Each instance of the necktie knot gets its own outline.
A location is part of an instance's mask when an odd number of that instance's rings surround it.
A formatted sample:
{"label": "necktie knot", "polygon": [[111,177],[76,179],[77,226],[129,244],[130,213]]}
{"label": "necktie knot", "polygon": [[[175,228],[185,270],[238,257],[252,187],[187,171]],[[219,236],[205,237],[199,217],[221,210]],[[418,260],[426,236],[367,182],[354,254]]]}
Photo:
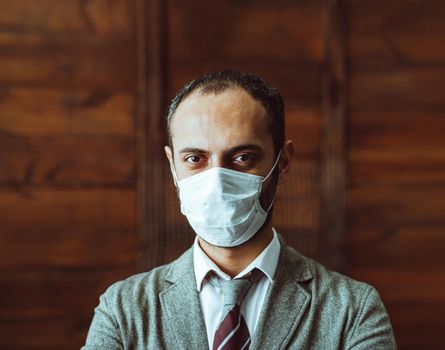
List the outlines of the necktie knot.
{"label": "necktie knot", "polygon": [[242,278],[238,278],[229,280],[223,280],[219,278],[216,278],[216,285],[220,288],[223,295],[224,304],[224,308],[231,307],[235,305],[240,305],[244,297],[252,284],[256,283],[262,276],[261,270],[254,269],[246,276]]}
{"label": "necktie knot", "polygon": [[236,305],[240,305],[243,298],[251,285],[251,281],[248,279],[242,278],[240,279],[224,280],[220,281],[220,286],[224,301],[224,306],[226,307]]}

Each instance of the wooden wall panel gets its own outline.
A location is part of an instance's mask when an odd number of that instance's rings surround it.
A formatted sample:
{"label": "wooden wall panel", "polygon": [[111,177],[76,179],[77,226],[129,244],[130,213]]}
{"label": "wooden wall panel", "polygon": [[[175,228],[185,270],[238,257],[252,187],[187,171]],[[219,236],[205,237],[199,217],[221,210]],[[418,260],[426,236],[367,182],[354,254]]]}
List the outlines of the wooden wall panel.
{"label": "wooden wall panel", "polygon": [[1,127],[2,131],[10,133],[21,133],[33,136],[39,136],[53,134],[81,135],[86,134],[117,136],[131,136],[134,132],[134,97],[131,93],[123,91],[111,92],[100,89],[81,89],[33,88],[13,87],[9,85],[1,87],[0,100],[2,111]]}
{"label": "wooden wall panel", "polygon": [[360,1],[349,1],[349,18],[350,114],[348,126],[348,216],[349,222],[347,240],[349,261],[347,271],[353,276],[373,283],[379,290],[390,313],[400,349],[443,349],[445,345],[442,334],[445,330],[443,319],[445,312],[445,287],[444,282],[445,260],[441,251],[445,243],[445,227],[443,198],[445,194],[445,165],[444,120],[445,106],[442,92],[445,87],[445,42],[442,34],[445,30],[443,1]]}
{"label": "wooden wall panel", "polygon": [[420,111],[432,111],[443,110],[445,106],[441,89],[445,83],[445,73],[443,67],[404,67],[403,65],[398,68],[394,68],[389,71],[383,71],[361,70],[359,67],[351,77],[351,109],[354,111],[366,110],[367,111],[411,111],[415,110]]}
{"label": "wooden wall panel", "polygon": [[135,173],[134,146],[134,97],[129,93],[121,92],[113,93],[97,90],[65,90],[34,88],[8,88],[3,89],[0,101],[2,115],[0,119],[0,178],[3,183],[16,184],[63,184],[92,184],[105,185],[109,184],[124,185],[134,182]]}
{"label": "wooden wall panel", "polygon": [[133,6],[133,1],[105,0],[97,0],[86,2],[75,0],[53,1],[55,0],[39,1],[35,0],[27,1],[26,5],[12,0],[2,0],[0,44],[2,47],[0,81],[25,86],[77,87],[84,86],[100,88],[104,91],[126,89],[130,91],[136,89],[135,82],[136,67],[134,63],[135,40],[134,36],[135,32]]}
{"label": "wooden wall panel", "polygon": [[[206,2],[202,0],[197,0],[189,2],[172,0],[169,14],[171,31],[178,35],[171,36],[171,53],[174,60],[187,61],[205,60],[214,61],[227,59],[245,61],[278,61],[290,63],[310,63],[323,61],[325,48],[322,5],[324,1],[300,1],[297,5],[287,1],[276,1],[272,4],[262,3],[245,3],[229,1],[221,1],[211,6],[206,6]],[[201,21],[194,20],[199,12]],[[207,24],[203,32],[203,21]]]}
{"label": "wooden wall panel", "polygon": [[136,157],[135,122],[136,62],[135,13],[133,1],[107,0],[82,1],[78,0],[12,1],[0,0],[0,181],[0,252],[3,258],[0,264],[0,348],[5,349],[79,349],[83,343],[99,296],[112,283],[139,270],[137,262],[139,246],[136,215]]}
{"label": "wooden wall panel", "polygon": [[399,69],[403,66],[407,67],[438,66],[442,65],[445,58],[445,39],[443,35],[445,3],[439,0],[420,1],[416,0],[347,0],[353,6],[350,18],[351,31],[350,42],[350,54],[352,66],[363,69],[386,70]]}
{"label": "wooden wall panel", "polygon": [[[443,248],[445,244],[445,238],[443,234],[444,227],[440,225],[433,227],[403,227],[399,228],[383,227],[372,227],[360,229],[360,234],[353,235],[349,240],[351,247],[349,257],[360,269],[367,268],[391,269],[422,270],[431,272],[432,269],[437,270],[438,273],[445,268],[445,262],[442,256]],[[413,293],[418,293],[419,288],[416,289]]]}
{"label": "wooden wall panel", "polygon": [[0,82],[6,82],[23,86],[69,88],[76,88],[87,87],[109,91],[115,91],[123,88],[127,90],[134,89],[134,72],[125,72],[121,67],[131,67],[133,63],[127,54],[134,48],[124,45],[116,45],[109,47],[92,47],[85,51],[76,46],[51,48],[29,47],[11,47],[0,58],[2,69],[0,73]]}
{"label": "wooden wall panel", "polygon": [[2,293],[0,300],[0,306],[2,310],[0,317],[0,338],[3,349],[79,349],[84,342],[94,308],[97,304],[98,297],[109,285],[117,280],[134,273],[134,264],[110,268],[87,268],[83,269],[67,267],[63,268],[51,266],[44,268],[23,269],[11,271],[2,269],[0,273],[0,286]]}
{"label": "wooden wall panel", "polygon": [[21,192],[3,189],[0,198],[0,220],[2,224],[2,234],[0,238],[0,244],[4,250],[5,259],[0,262],[0,268],[15,268],[20,269],[41,266],[80,267],[116,266],[134,263],[134,252],[136,248],[135,225],[135,194],[133,189],[33,189],[29,188]]}
{"label": "wooden wall panel", "polygon": [[52,135],[41,137],[28,137],[4,134],[0,136],[0,146],[6,153],[0,152],[2,163],[0,168],[4,169],[0,178],[4,183],[17,185],[21,184],[84,185],[109,185],[124,186],[134,184],[134,138],[130,137],[107,136],[76,136]]}

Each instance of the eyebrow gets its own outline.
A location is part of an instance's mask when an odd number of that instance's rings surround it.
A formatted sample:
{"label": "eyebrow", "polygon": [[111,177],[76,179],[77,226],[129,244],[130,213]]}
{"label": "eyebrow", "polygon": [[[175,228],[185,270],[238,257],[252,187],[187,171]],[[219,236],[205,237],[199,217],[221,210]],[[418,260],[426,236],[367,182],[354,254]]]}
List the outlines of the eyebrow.
{"label": "eyebrow", "polygon": [[189,148],[184,148],[180,150],[179,149],[179,153],[205,153],[207,152],[203,150],[198,148],[193,148],[187,147]]}
{"label": "eyebrow", "polygon": [[[238,152],[242,150],[255,150],[253,151],[263,152],[263,148],[255,144],[243,144],[245,145],[240,145],[233,147],[228,150],[228,153],[234,153]],[[187,148],[182,148],[179,152],[180,154],[185,153],[207,153],[207,151],[203,150],[204,149],[189,147],[185,147]]]}
{"label": "eyebrow", "polygon": [[254,151],[263,152],[263,148],[255,144],[244,144],[246,145],[241,145],[233,147],[234,148],[229,149],[229,153],[235,153],[244,150],[252,150]]}

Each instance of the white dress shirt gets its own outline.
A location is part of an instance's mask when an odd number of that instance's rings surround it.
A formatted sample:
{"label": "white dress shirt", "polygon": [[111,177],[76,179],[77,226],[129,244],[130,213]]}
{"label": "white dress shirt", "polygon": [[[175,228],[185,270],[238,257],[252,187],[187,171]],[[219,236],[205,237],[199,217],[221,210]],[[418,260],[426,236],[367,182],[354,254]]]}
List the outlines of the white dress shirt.
{"label": "white dress shirt", "polygon": [[[280,252],[280,243],[275,229],[273,229],[273,239],[265,249],[241,272],[233,278],[239,278],[249,274],[252,270],[256,268],[263,272],[263,276],[255,283],[249,289],[241,304],[241,311],[244,318],[250,334],[254,334],[267,291],[274,278]],[[213,346],[213,338],[220,320],[223,306],[223,297],[220,289],[212,284],[207,276],[210,271],[214,272],[221,278],[227,280],[231,278],[219,268],[204,252],[200,246],[197,237],[195,238],[193,253],[195,275],[205,322],[210,350]]]}

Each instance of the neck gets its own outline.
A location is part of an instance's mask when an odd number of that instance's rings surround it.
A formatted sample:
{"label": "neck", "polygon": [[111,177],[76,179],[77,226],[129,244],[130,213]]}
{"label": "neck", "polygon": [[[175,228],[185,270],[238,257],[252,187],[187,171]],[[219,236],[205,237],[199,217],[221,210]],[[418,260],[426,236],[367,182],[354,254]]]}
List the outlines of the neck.
{"label": "neck", "polygon": [[212,245],[200,238],[198,238],[200,246],[210,259],[212,259],[218,267],[232,278],[241,272],[246,267],[266,248],[273,238],[272,224],[271,220],[249,240],[240,246],[225,248]]}

